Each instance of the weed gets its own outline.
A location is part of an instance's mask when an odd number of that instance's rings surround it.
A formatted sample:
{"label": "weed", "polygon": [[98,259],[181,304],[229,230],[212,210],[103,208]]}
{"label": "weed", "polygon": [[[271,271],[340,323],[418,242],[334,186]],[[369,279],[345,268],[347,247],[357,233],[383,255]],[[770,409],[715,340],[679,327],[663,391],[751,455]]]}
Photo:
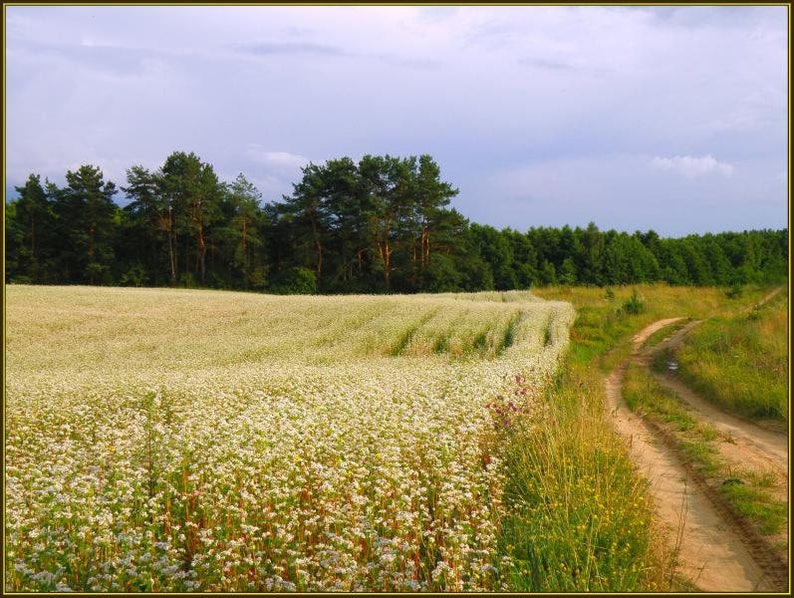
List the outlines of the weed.
{"label": "weed", "polygon": [[645,307],[635,288],[630,298],[623,303],[621,308],[623,313],[626,313],[632,315],[636,315],[642,313]]}

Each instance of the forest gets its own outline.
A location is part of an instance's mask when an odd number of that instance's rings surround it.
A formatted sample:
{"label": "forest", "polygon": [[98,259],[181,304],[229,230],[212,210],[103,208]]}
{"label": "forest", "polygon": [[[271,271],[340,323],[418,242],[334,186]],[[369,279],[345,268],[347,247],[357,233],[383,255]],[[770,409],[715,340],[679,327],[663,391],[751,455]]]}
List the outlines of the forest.
{"label": "forest", "polygon": [[593,222],[586,227],[533,227],[524,232],[472,223],[449,204],[459,191],[441,177],[440,168],[431,156],[365,156],[357,162],[347,156],[304,167],[291,195],[274,202],[264,202],[258,189],[241,173],[233,182],[221,181],[212,166],[193,153],[175,151],[156,172],[137,164],[126,171],[126,184],[118,187],[97,166],[85,165],[66,173],[64,188],[32,173],[5,208],[5,282],[9,283],[195,287],[257,291],[273,293],[405,293],[525,289],[552,284],[605,286],[664,281],[672,285],[720,286],[787,281],[788,272],[788,229],[732,232],[662,239],[656,232],[601,231]]}

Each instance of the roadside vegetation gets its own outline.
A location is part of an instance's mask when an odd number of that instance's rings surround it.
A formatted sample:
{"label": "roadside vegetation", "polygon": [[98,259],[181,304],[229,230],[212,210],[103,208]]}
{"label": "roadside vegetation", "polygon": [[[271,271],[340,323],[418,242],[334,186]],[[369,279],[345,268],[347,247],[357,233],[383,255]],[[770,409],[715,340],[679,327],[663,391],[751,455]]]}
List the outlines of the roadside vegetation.
{"label": "roadside vegetation", "polygon": [[777,472],[748,467],[743,463],[732,462],[720,453],[720,444],[730,443],[731,439],[707,423],[701,422],[691,415],[691,410],[672,392],[662,386],[640,367],[630,366],[624,379],[623,394],[629,408],[641,415],[661,430],[667,441],[689,466],[711,487],[715,489],[736,516],[744,520],[763,536],[775,537],[773,542],[785,550],[789,543],[785,533],[788,522],[788,505],[785,499],[785,488],[781,490]]}
{"label": "roadside vegetation", "polygon": [[[616,288],[552,287],[534,291],[540,297],[571,302],[577,310],[568,356],[553,384],[548,387],[546,396],[551,415],[542,429],[516,430],[509,449],[505,500],[508,510],[499,546],[512,557],[511,585],[516,591],[541,592],[610,591],[620,592],[685,591],[694,589],[690,582],[676,575],[675,541],[659,542],[666,532],[654,525],[649,490],[633,469],[622,442],[616,437],[604,412],[603,375],[629,356],[632,336],[651,322],[664,318],[681,316],[685,320],[738,312],[747,302],[762,298],[765,288],[745,287],[743,301],[717,288],[699,289],[661,285]],[[692,441],[691,452],[702,454],[704,467],[712,457],[706,445]]]}
{"label": "roadside vegetation", "polygon": [[514,430],[506,457],[507,475],[505,498],[508,514],[504,520],[499,547],[510,556],[509,587],[517,592],[620,592],[673,591],[685,587],[674,577],[674,554],[653,539],[659,531],[654,524],[652,506],[646,482],[638,477],[621,441],[613,432],[603,413],[603,380],[586,362],[568,359],[561,373],[545,393],[549,414],[541,426],[518,427]]}
{"label": "roadside vegetation", "polygon": [[761,305],[750,303],[749,311],[711,318],[693,330],[675,352],[682,376],[687,383],[714,403],[740,416],[758,420],[774,420],[787,425],[789,415],[788,392],[789,360],[788,289],[783,288],[773,299]]}

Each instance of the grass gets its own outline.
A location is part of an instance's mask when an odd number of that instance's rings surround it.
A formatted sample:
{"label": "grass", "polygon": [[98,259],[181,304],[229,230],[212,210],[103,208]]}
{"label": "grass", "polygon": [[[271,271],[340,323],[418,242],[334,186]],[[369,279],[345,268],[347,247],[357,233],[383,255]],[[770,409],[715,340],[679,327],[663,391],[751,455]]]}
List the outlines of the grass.
{"label": "grass", "polygon": [[[765,288],[745,287],[740,301],[715,288],[684,288],[661,285],[646,285],[628,288],[614,288],[606,293],[599,288],[557,287],[536,290],[538,297],[571,302],[577,310],[568,357],[548,399],[552,415],[541,430],[524,434],[517,432],[511,447],[506,498],[510,510],[499,543],[514,559],[510,577],[516,591],[557,593],[581,591],[645,592],[650,591],[692,591],[693,584],[676,576],[675,553],[659,540],[663,533],[652,521],[648,489],[631,468],[624,450],[604,417],[603,374],[611,371],[630,355],[632,336],[652,322],[665,318],[703,319],[717,314],[732,315],[763,296]],[[686,451],[706,472],[719,466],[712,444],[719,434],[713,428],[700,424],[676,406],[674,399],[661,393],[649,395],[647,387],[641,386],[636,397],[653,396],[654,400],[634,407],[650,412],[688,436]],[[639,384],[636,371],[628,384]]]}
{"label": "grass", "polygon": [[700,423],[691,415],[690,411],[676,395],[661,385],[639,367],[632,366],[627,369],[623,387],[624,397],[629,408],[665,428],[669,438],[688,464],[703,477],[712,487],[719,487],[720,493],[735,513],[743,517],[763,535],[781,534],[787,527],[787,503],[774,497],[775,477],[773,473],[736,466],[720,455],[719,444],[727,440],[721,433],[708,424]]}
{"label": "grass", "polygon": [[583,366],[569,363],[565,371],[549,391],[550,413],[541,426],[514,429],[506,459],[508,474],[505,495],[508,514],[504,521],[498,545],[511,557],[506,575],[513,591],[534,593],[670,591],[682,587],[670,578],[671,556],[652,540],[656,531],[652,518],[652,508],[646,483],[637,476],[621,442],[611,431],[597,402],[602,393],[600,378]]}
{"label": "grass", "polygon": [[[603,372],[608,371],[628,355],[631,336],[654,319],[670,315],[669,308],[699,312],[724,299],[717,290],[695,295],[689,290],[656,286],[637,289],[616,288],[609,296],[599,289],[563,287],[537,290],[539,296],[572,302],[577,309],[577,318],[571,330],[571,346],[564,366],[547,392],[548,413],[541,426],[517,427],[511,433],[507,454],[507,479],[505,497],[508,513],[503,522],[499,545],[509,558],[506,575],[513,591],[557,593],[589,591],[608,592],[685,591],[693,586],[675,575],[674,552],[656,540],[662,532],[653,521],[650,495],[646,482],[637,476],[623,444],[604,415]],[[625,302],[642,303],[642,310],[624,310]],[[697,297],[695,308],[688,300]]]}
{"label": "grass", "polygon": [[789,413],[788,396],[789,357],[788,344],[788,292],[786,288],[771,301],[746,313],[727,315],[709,320],[694,330],[676,352],[682,377],[695,389],[715,403],[736,414],[753,419],[769,419],[787,422]]}
{"label": "grass", "polygon": [[[574,361],[582,363],[591,362],[603,372],[609,372],[629,355],[631,348],[630,337],[649,324],[662,318],[679,317],[698,319],[708,317],[716,313],[731,313],[761,298],[766,289],[759,287],[746,287],[742,301],[727,299],[723,290],[716,288],[673,287],[662,284],[610,288],[611,294],[597,287],[573,287],[561,286],[535,289],[534,293],[538,297],[570,302],[577,309],[577,322],[571,333],[571,350]],[[636,290],[636,301],[641,302],[643,309],[637,314],[631,314],[622,309],[625,303],[634,301]]]}
{"label": "grass", "polygon": [[651,347],[659,344],[663,341],[688,324],[691,321],[688,319],[683,319],[662,328],[651,335],[645,343],[645,346]]}
{"label": "grass", "polygon": [[[750,482],[745,482],[740,478],[731,478],[729,483],[722,483],[722,492],[728,501],[739,514],[756,524],[761,534],[768,535],[779,534],[787,529],[788,515],[788,508],[786,503],[775,499],[768,491]],[[752,476],[748,475],[744,479],[750,480]],[[732,481],[738,479],[738,483]]]}

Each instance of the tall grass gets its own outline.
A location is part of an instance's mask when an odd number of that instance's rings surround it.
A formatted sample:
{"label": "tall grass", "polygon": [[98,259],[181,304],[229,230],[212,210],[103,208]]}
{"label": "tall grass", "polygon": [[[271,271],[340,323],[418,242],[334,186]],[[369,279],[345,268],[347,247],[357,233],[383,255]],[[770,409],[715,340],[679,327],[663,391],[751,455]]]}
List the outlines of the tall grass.
{"label": "tall grass", "polygon": [[672,557],[662,545],[653,541],[656,530],[652,518],[652,507],[646,482],[637,476],[623,444],[612,432],[599,403],[602,393],[600,379],[579,365],[570,362],[567,371],[548,391],[550,410],[542,425],[516,429],[506,457],[508,475],[504,498],[509,514],[503,521],[499,545],[511,558],[506,575],[513,590],[523,592],[634,592],[671,590],[674,586],[670,576]]}
{"label": "tall grass", "polygon": [[786,288],[767,304],[753,308],[750,312],[710,319],[691,332],[683,344],[676,352],[682,377],[694,388],[714,402],[735,413],[750,418],[771,418],[787,422],[789,417],[788,388],[789,362],[788,291]]}
{"label": "tall grass", "polygon": [[653,520],[653,510],[647,482],[637,475],[623,443],[615,434],[604,412],[604,387],[601,373],[628,351],[630,336],[645,324],[652,315],[621,310],[623,303],[634,296],[654,305],[655,289],[645,289],[638,295],[624,288],[607,295],[602,289],[562,288],[538,291],[549,298],[571,300],[577,309],[577,318],[571,330],[570,352],[559,373],[545,391],[546,411],[540,425],[516,426],[511,432],[505,458],[507,479],[504,497],[507,512],[499,539],[499,548],[509,556],[505,574],[512,589],[522,592],[629,592],[672,591],[690,588],[675,575],[674,552],[666,543],[657,541],[663,532]]}
{"label": "tall grass", "polygon": [[[653,522],[651,498],[645,481],[637,476],[621,440],[617,438],[604,414],[603,375],[629,356],[633,335],[655,320],[672,317],[692,318],[739,312],[747,301],[760,299],[765,289],[747,288],[743,302],[728,298],[721,289],[697,289],[656,285],[611,289],[564,287],[538,289],[535,293],[544,298],[568,301],[577,309],[568,358],[555,382],[548,388],[546,417],[542,426],[514,430],[506,457],[507,479],[504,501],[508,509],[498,544],[512,558],[506,575],[516,591],[556,593],[586,591],[617,592],[678,591],[692,590],[691,583],[676,577],[674,546],[662,540],[665,533]],[[684,418],[681,426],[695,426]]]}

